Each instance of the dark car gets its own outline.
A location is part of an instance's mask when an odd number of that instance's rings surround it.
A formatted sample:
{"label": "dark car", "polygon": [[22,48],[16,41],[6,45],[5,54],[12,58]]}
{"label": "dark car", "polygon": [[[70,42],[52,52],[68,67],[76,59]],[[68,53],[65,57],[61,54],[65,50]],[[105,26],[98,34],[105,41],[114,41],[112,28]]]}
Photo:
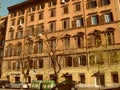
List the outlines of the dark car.
{"label": "dark car", "polygon": [[6,80],[0,80],[0,88],[10,88],[10,82]]}
{"label": "dark car", "polygon": [[75,86],[76,82],[77,81],[68,80],[66,80],[56,85],[52,90],[76,90]]}

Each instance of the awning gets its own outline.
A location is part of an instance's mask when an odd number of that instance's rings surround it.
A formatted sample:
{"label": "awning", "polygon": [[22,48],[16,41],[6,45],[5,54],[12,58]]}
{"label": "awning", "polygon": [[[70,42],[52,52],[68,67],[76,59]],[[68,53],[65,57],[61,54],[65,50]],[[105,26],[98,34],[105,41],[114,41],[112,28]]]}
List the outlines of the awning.
{"label": "awning", "polygon": [[98,71],[98,72],[95,73],[91,76],[93,77],[100,76],[98,75],[103,75],[103,73],[102,73]]}

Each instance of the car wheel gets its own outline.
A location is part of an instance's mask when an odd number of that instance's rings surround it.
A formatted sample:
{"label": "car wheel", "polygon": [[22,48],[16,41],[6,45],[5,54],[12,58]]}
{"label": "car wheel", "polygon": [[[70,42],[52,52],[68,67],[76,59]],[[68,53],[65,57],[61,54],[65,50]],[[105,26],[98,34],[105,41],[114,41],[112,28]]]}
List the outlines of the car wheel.
{"label": "car wheel", "polygon": [[55,90],[58,90],[58,87],[56,87]]}
{"label": "car wheel", "polygon": [[2,88],[5,88],[5,85],[2,85]]}
{"label": "car wheel", "polygon": [[20,85],[20,89],[23,89],[22,85],[21,87]]}
{"label": "car wheel", "polygon": [[72,86],[71,90],[75,90],[74,86],[73,88]]}

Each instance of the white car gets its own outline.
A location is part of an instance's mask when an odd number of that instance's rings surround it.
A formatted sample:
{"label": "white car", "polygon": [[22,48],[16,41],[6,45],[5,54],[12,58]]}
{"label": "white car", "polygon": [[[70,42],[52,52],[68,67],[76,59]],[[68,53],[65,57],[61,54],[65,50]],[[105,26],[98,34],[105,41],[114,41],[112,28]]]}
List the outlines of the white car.
{"label": "white car", "polygon": [[15,88],[24,89],[28,89],[29,87],[30,86],[26,83],[20,82],[14,82],[16,83],[12,83],[10,86],[11,88]]}

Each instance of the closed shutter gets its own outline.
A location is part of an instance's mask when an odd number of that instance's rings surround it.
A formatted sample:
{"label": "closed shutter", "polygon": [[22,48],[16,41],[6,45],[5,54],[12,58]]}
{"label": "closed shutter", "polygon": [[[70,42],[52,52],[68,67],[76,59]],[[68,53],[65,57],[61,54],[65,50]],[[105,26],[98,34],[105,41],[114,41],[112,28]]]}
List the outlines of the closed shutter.
{"label": "closed shutter", "polygon": [[72,22],[72,27],[73,29],[76,28],[76,22],[75,18]]}
{"label": "closed shutter", "polygon": [[99,22],[101,25],[105,23],[105,21],[104,14],[102,14],[101,16],[100,14],[99,21]]}
{"label": "closed shutter", "polygon": [[87,20],[87,26],[90,26],[91,24],[91,17],[88,17]]}

